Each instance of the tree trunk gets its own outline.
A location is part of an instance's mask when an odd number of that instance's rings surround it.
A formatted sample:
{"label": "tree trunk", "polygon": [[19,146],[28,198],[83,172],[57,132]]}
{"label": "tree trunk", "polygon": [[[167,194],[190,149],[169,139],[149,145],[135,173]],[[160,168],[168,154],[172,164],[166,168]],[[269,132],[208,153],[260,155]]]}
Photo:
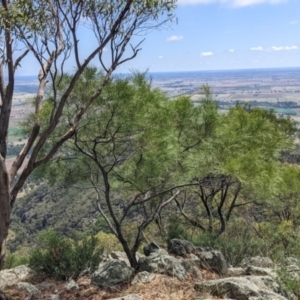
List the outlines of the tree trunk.
{"label": "tree trunk", "polygon": [[8,230],[10,221],[10,214],[11,210],[10,203],[10,194],[9,190],[10,186],[9,181],[9,176],[6,168],[4,158],[3,160],[0,154],[0,270],[3,268],[6,250],[6,239],[8,234]]}

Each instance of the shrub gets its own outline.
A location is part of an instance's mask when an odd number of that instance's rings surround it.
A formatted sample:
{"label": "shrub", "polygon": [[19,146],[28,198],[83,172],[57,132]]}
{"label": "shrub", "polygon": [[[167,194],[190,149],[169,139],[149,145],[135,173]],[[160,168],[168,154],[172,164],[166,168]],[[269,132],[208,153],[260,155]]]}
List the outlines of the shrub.
{"label": "shrub", "polygon": [[11,254],[6,255],[5,262],[3,269],[9,269],[14,268],[20,265],[24,265],[29,263],[29,257],[27,256],[20,256],[14,253],[13,254],[9,253]]}
{"label": "shrub", "polygon": [[76,279],[80,274],[83,271],[88,268],[92,270],[96,268],[101,259],[102,251],[99,247],[97,238],[92,236],[81,239],[77,237],[70,239],[60,237],[56,232],[49,230],[41,233],[38,239],[38,248],[34,251],[30,257],[29,266],[37,272],[37,273],[46,275],[61,280],[66,280],[70,278]]}

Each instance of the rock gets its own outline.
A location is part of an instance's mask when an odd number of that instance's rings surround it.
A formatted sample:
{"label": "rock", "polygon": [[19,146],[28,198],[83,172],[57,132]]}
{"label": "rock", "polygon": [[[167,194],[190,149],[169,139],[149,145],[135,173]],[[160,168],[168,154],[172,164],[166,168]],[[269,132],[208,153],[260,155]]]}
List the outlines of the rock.
{"label": "rock", "polygon": [[216,250],[205,250],[201,251],[198,251],[196,254],[200,260],[199,262],[200,266],[200,267],[205,269],[210,270],[218,274],[223,276],[227,274],[227,264],[223,255],[220,251]]}
{"label": "rock", "polygon": [[51,295],[50,298],[52,300],[60,300],[60,299],[59,295]]}
{"label": "rock", "polygon": [[136,294],[132,294],[130,295],[124,296],[117,298],[111,298],[107,300],[142,300],[144,299],[140,297],[140,296]]}
{"label": "rock", "polygon": [[265,276],[270,276],[275,278],[276,276],[276,272],[273,271],[275,270],[268,268],[264,268],[252,266],[248,266],[245,270],[245,274],[248,275]]}
{"label": "rock", "polygon": [[92,278],[91,279],[93,284],[104,287],[107,287],[115,285],[129,279],[129,278],[133,273],[134,269],[130,267],[128,267],[126,263],[124,261],[112,260],[111,261],[103,263],[101,263],[96,271],[92,274]]}
{"label": "rock", "polygon": [[274,268],[275,265],[272,260],[268,257],[263,257],[258,256],[254,257],[250,257],[244,258],[240,264],[240,267],[246,268],[250,266],[258,267],[263,268]]}
{"label": "rock", "polygon": [[191,253],[195,252],[196,249],[194,245],[190,242],[185,240],[179,239],[171,239],[168,244],[168,252],[171,254],[179,255],[180,256],[184,256]]}
{"label": "rock", "polygon": [[222,297],[227,297],[235,299],[244,300],[287,300],[287,298],[283,296],[276,293],[265,284],[261,277],[255,276],[246,276],[244,277],[232,277],[202,282],[195,285],[195,290],[203,292],[208,292],[215,296]]}
{"label": "rock", "polygon": [[186,271],[187,272],[193,275],[193,277],[197,278],[198,280],[202,280],[203,278],[202,274],[199,269],[197,264],[196,264],[194,260],[190,259],[183,259],[185,260],[181,260],[181,262]]}
{"label": "rock", "polygon": [[245,270],[244,268],[239,267],[237,268],[228,268],[227,271],[227,276],[232,277],[242,276],[246,275]]}
{"label": "rock", "polygon": [[145,256],[149,256],[152,253],[160,249],[161,249],[157,243],[153,242],[151,242],[151,243],[145,246],[143,250],[144,250],[144,252]]}
{"label": "rock", "polygon": [[74,280],[70,280],[66,283],[65,288],[69,291],[74,289],[78,289],[79,288],[75,281]]}
{"label": "rock", "polygon": [[131,283],[131,284],[144,283],[148,283],[152,281],[156,278],[156,275],[152,273],[150,273],[146,271],[141,271],[143,272],[139,272],[134,278]]}
{"label": "rock", "polygon": [[31,295],[36,295],[41,293],[39,289],[38,289],[33,285],[29,283],[25,282],[20,282],[16,284],[19,289],[23,289],[25,290]]}
{"label": "rock", "polygon": [[186,272],[184,267],[183,266],[181,261],[167,254],[165,250],[161,251],[161,250],[154,252],[149,256],[144,257],[139,259],[138,264],[138,269],[142,271],[146,271],[152,273],[152,272],[157,273],[164,274],[169,276],[176,277],[180,280],[186,279]]}
{"label": "rock", "polygon": [[33,270],[28,267],[25,265],[21,265],[17,267],[12,269],[7,269],[0,272],[0,289],[4,289],[6,286],[10,286],[15,284],[19,281],[22,280],[26,280],[32,277],[34,274]]}
{"label": "rock", "polygon": [[54,283],[42,283],[34,285],[40,290],[43,290],[48,289],[54,286]]}
{"label": "rock", "polygon": [[[104,256],[102,262],[107,262],[112,260],[116,260],[123,261],[130,267],[130,263],[125,252],[117,251],[113,251],[108,255]],[[137,252],[136,255],[136,259],[138,260],[140,258],[144,256]]]}
{"label": "rock", "polygon": [[1,290],[0,291],[0,300],[9,300]]}

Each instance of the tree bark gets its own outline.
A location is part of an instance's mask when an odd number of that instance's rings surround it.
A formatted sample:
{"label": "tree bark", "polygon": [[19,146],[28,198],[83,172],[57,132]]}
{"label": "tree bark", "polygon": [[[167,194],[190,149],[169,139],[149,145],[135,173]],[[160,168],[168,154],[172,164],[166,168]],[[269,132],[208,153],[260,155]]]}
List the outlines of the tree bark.
{"label": "tree bark", "polygon": [[9,224],[10,220],[10,214],[11,210],[10,201],[10,195],[9,190],[10,186],[9,181],[9,175],[6,168],[5,161],[0,154],[0,270],[2,269],[5,261],[6,245],[6,239],[8,235]]}

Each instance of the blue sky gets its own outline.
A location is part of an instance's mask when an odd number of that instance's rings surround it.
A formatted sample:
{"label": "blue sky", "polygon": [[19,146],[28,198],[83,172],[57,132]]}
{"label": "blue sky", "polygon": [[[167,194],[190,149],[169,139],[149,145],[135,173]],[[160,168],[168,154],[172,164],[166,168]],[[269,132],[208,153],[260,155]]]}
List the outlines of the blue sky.
{"label": "blue sky", "polygon": [[[131,69],[154,72],[187,71],[245,69],[254,68],[269,68],[300,67],[300,0],[179,0],[175,11],[176,19],[159,30],[154,30],[145,35],[146,39],[142,45],[142,50],[134,60],[130,61],[119,67],[118,72],[127,72]],[[22,68],[18,69],[18,74],[23,75],[37,74],[39,67],[32,58],[29,62],[23,61]],[[81,39],[85,41],[83,50],[87,53],[96,40],[84,30],[81,34]],[[72,60],[67,65],[70,70],[74,68]],[[143,37],[135,37],[136,42]],[[109,50],[104,54],[109,58]]]}
{"label": "blue sky", "polygon": [[179,23],[174,23],[164,30],[154,31],[148,34],[142,50],[137,58],[123,66],[119,69],[124,72],[129,68],[138,69],[142,71],[148,68],[151,72],[164,71],[222,70],[231,69],[266,68],[289,67],[300,67],[300,1],[295,0],[179,0],[177,8],[175,12]]}

